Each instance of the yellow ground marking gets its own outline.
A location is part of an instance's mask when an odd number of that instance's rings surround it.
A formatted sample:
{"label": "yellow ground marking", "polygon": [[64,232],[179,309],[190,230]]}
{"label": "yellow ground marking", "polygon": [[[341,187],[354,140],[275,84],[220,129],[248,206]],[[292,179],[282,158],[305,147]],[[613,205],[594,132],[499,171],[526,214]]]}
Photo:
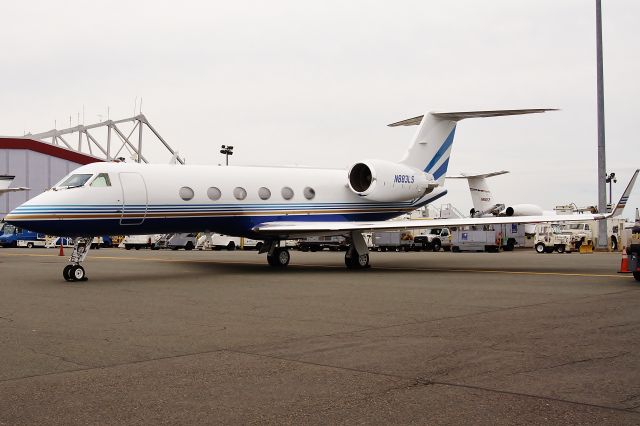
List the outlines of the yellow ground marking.
{"label": "yellow ground marking", "polygon": [[[516,271],[488,269],[432,268],[428,268],[381,266],[374,266],[372,270],[386,270],[409,271],[424,272],[422,271],[444,272],[485,273],[518,275],[561,276],[588,277],[597,278],[607,277],[612,278],[629,278],[628,274],[606,274],[559,272],[529,271]],[[216,264],[261,265],[262,263],[229,260],[221,261],[210,260],[182,259],[150,258],[141,257],[99,256],[93,255],[91,259],[112,260],[120,260],[169,263],[201,263]],[[63,257],[53,254],[42,254],[4,253],[0,252],[0,256],[33,257]],[[335,268],[342,269],[346,267],[340,265],[302,264],[292,264],[293,267],[314,267],[331,269]]]}

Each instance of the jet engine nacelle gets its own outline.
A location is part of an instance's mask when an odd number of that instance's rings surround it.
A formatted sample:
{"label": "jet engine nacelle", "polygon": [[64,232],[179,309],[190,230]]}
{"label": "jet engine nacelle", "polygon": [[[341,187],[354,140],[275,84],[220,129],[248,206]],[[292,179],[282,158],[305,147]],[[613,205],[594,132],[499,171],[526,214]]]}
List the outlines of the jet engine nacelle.
{"label": "jet engine nacelle", "polygon": [[402,164],[381,160],[366,160],[355,164],[350,168],[348,176],[349,187],[352,191],[360,196],[374,201],[385,202],[407,201],[419,198],[433,190],[438,185],[433,176],[418,169]]}
{"label": "jet engine nacelle", "polygon": [[517,205],[509,206],[504,210],[503,214],[507,216],[536,216],[543,215],[543,211],[541,207],[537,205],[531,204],[519,204]]}

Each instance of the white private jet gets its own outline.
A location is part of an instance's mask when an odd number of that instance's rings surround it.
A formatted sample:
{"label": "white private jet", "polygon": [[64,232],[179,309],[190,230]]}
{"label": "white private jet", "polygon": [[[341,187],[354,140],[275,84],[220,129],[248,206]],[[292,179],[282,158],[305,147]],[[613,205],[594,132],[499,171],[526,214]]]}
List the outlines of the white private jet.
{"label": "white private jet", "polygon": [[[21,205],[6,216],[6,221],[27,229],[52,235],[77,236],[73,253],[62,274],[66,280],[85,280],[85,271],[80,264],[86,257],[92,236],[107,234],[120,235],[207,231],[264,240],[261,252],[266,252],[268,263],[276,268],[288,265],[291,256],[280,241],[311,236],[343,235],[349,239],[350,247],[345,256],[345,265],[352,270],[369,266],[368,248],[361,233],[369,231],[426,228],[425,220],[406,220],[386,221],[434,201],[448,193],[443,187],[457,123],[461,119],[539,113],[549,109],[431,113],[394,123],[389,126],[418,125],[418,129],[403,159],[398,162],[376,159],[360,160],[347,170],[305,168],[127,164],[123,163],[95,163],[80,167],[51,189]],[[619,204],[611,214],[571,215],[565,217],[529,216],[429,220],[428,227],[476,225],[502,223],[529,223],[555,221],[597,220],[620,214],[637,175],[636,171]]]}
{"label": "white private jet", "polygon": [[18,187],[10,188],[10,184],[11,184],[15,177],[16,176],[10,175],[0,175],[0,195],[5,194],[3,193],[22,191],[29,190],[29,188],[23,187]]}

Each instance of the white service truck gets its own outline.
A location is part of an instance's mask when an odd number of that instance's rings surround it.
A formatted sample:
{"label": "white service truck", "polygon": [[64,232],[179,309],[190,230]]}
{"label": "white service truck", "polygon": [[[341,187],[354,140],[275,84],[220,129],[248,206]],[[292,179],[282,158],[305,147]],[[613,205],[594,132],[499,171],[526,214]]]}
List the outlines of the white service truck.
{"label": "white service truck", "polygon": [[552,253],[555,251],[559,253],[570,253],[576,245],[576,236],[570,232],[566,231],[558,224],[536,224],[536,230],[534,244],[535,251],[540,254],[545,253]]}
{"label": "white service truck", "polygon": [[435,252],[442,250],[446,251],[450,251],[452,246],[451,237],[451,231],[447,228],[427,228],[429,229],[420,230],[417,236],[415,234],[413,242],[415,250],[431,250]]}

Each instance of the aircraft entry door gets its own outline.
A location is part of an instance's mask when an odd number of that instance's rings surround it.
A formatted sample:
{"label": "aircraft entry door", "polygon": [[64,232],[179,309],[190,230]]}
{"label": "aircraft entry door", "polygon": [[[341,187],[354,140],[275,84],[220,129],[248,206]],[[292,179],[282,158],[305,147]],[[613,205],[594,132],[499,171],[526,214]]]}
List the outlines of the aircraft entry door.
{"label": "aircraft entry door", "polygon": [[147,213],[148,195],[147,188],[143,177],[139,173],[131,172],[120,172],[119,176],[122,189],[122,215],[120,221],[120,225],[141,225],[144,221]]}

